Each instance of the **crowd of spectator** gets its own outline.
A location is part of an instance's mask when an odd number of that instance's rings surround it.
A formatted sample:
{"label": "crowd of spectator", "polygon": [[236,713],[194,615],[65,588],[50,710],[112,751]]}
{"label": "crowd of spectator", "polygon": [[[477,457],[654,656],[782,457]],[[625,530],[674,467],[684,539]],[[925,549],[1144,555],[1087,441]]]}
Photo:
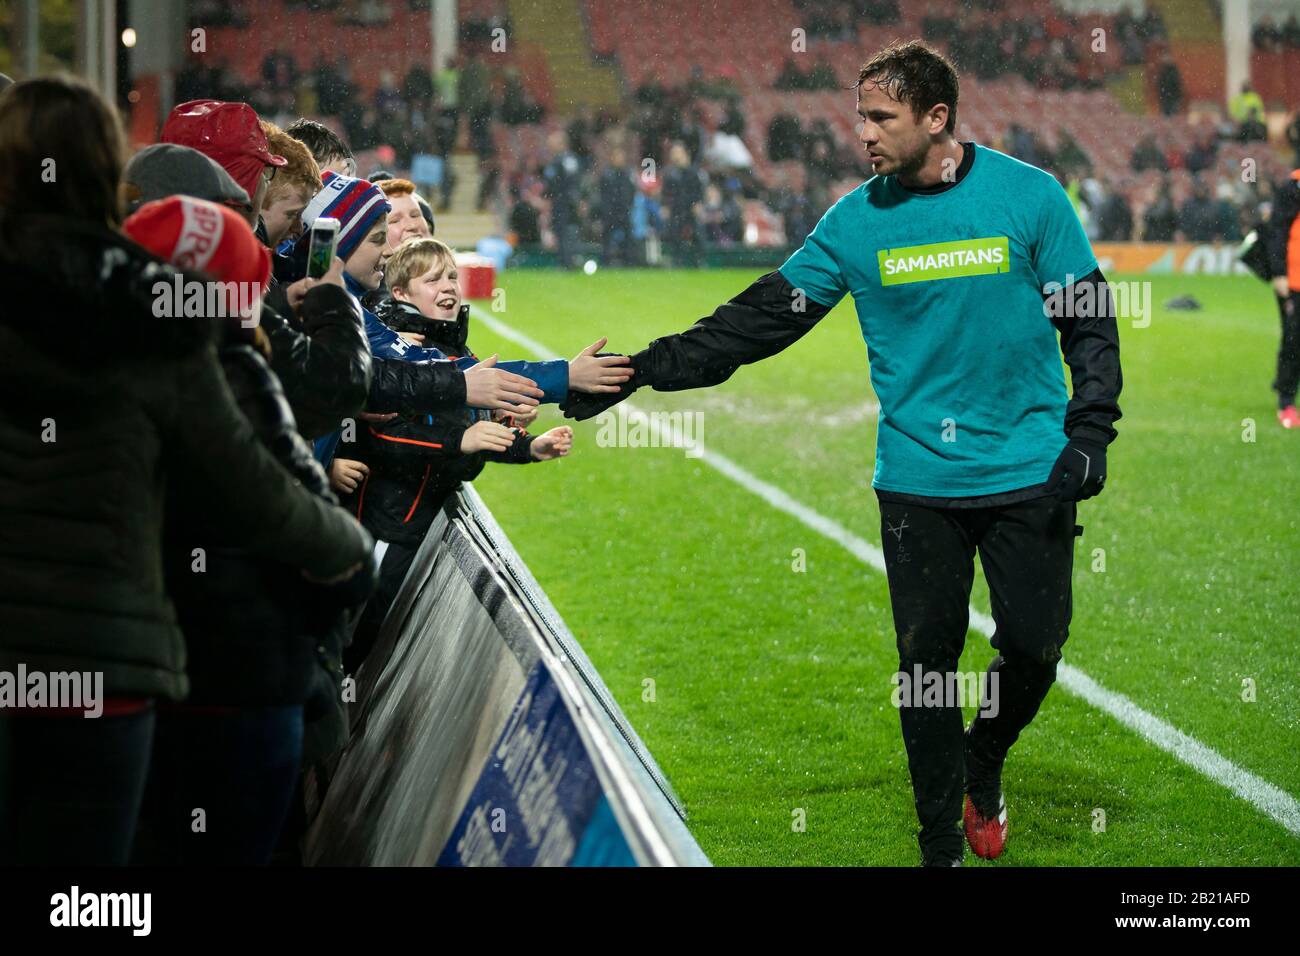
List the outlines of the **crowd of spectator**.
{"label": "crowd of spectator", "polygon": [[[181,98],[203,95],[246,100],[272,119],[284,122],[297,115],[330,115],[357,152],[382,148],[381,163],[405,171],[445,209],[457,180],[450,154],[468,148],[477,160],[477,209],[496,213],[515,246],[526,250],[553,249],[564,267],[576,267],[579,249],[596,247],[612,263],[656,261],[663,250],[669,263],[698,264],[706,247],[730,248],[746,242],[746,204],[772,214],[787,244],[798,244],[845,184],[871,175],[856,144],[835,133],[825,119],[780,112],[762,129],[748,129],[740,92],[727,77],[707,77],[699,66],[671,88],[653,80],[638,88],[624,112],[578,108],[557,123],[529,96],[517,66],[497,66],[481,52],[496,23],[463,24],[464,52],[436,75],[416,63],[401,77],[384,70],[372,95],[360,94],[347,58],[318,56],[312,69],[300,69],[280,50],[266,55],[257,84],[240,85],[223,66],[195,65],[177,80]],[[927,37],[945,46],[958,65],[980,80],[1017,76],[1039,88],[1075,89],[1099,87],[1101,78],[1078,19],[1067,11],[1010,16],[1003,0],[979,0],[956,16],[929,3],[921,23]],[[1236,237],[1269,198],[1226,186],[1214,168],[1221,140],[1266,141],[1263,101],[1247,84],[1232,100],[1224,123],[1200,134],[1184,155],[1147,138],[1134,145],[1133,171],[1186,171],[1198,178],[1196,188],[1177,188],[1173,236],[1205,235],[1203,203],[1217,203],[1216,238]],[[1071,187],[1094,236],[1136,238],[1166,234],[1168,198],[1137,196],[1132,182],[1109,183],[1095,172],[1092,161],[1065,126],[1034,132],[1013,121],[995,147],[1055,173]],[[1110,20],[1109,31],[1125,65],[1149,63],[1159,111],[1169,116],[1186,109],[1184,85],[1159,11],[1150,3],[1139,13],[1122,6]],[[903,12],[896,1],[796,0],[802,23],[814,40],[853,40],[860,28],[896,24]],[[824,51],[786,58],[772,85],[778,91],[830,90],[842,86]],[[542,153],[521,157],[500,149],[500,129],[541,123],[551,128]],[[764,164],[796,164],[802,172],[792,184],[781,165],[760,179],[751,149],[765,149]],[[314,6],[350,16],[351,6],[325,3]],[[1300,120],[1287,133],[1300,156]],[[703,109],[706,99],[720,102],[721,109]],[[1273,32],[1285,40],[1286,25]],[[1274,36],[1265,28],[1257,40]]]}
{"label": "crowd of spectator", "polygon": [[[282,0],[286,9],[299,9],[315,14],[334,16],[343,25],[369,27],[387,26],[404,11],[413,13],[430,11],[432,0]],[[191,23],[196,26],[230,26],[242,28],[249,24],[250,16],[245,5],[258,0],[189,0],[187,9]],[[498,25],[508,25],[510,19],[504,15],[491,15],[483,20],[465,18],[460,21],[462,37],[473,41]]]}
{"label": "crowd of spectator", "polygon": [[[839,0],[793,0],[793,4],[799,15],[799,20],[809,37],[830,40],[850,40],[856,37],[857,22],[864,17],[865,11],[856,10],[857,5]],[[897,4],[894,4],[890,23],[898,18]]]}
{"label": "crowd of spectator", "polygon": [[1276,52],[1288,49],[1300,49],[1300,20],[1294,12],[1281,25],[1277,25],[1270,15],[1261,17],[1255,25],[1251,35],[1254,48],[1262,52]]}
{"label": "crowd of spectator", "polygon": [[[927,4],[921,30],[928,41],[942,44],[960,70],[983,80],[1017,75],[1043,89],[1097,88],[1103,80],[1100,63],[1089,47],[1092,35],[1081,27],[1079,17],[1065,11],[1055,11],[1051,15],[1010,13],[1002,0],[978,0],[965,6],[958,17],[950,9]],[[860,28],[886,27],[899,21],[902,10],[897,0],[874,0],[866,3],[843,0],[794,0],[808,37],[834,41],[855,40]],[[1140,16],[1125,6],[1114,15],[1111,28],[1125,65],[1146,64],[1151,50],[1162,47],[1169,37],[1159,11],[1149,4]],[[785,62],[775,85],[779,90],[834,89],[835,76],[823,59],[805,72],[793,56]]]}
{"label": "crowd of spectator", "polygon": [[[802,184],[796,189],[779,173],[766,184],[753,175],[752,160],[741,138],[745,122],[738,112],[714,126],[695,108],[685,91],[657,91],[623,124],[606,114],[592,120],[582,118],[548,136],[545,153],[534,167],[518,166],[507,177],[507,225],[517,247],[533,251],[552,244],[564,266],[575,267],[579,247],[600,248],[604,260],[614,264],[641,264],[659,241],[673,264],[699,264],[704,247],[726,249],[744,243],[744,205],[751,200],[782,218],[786,243],[796,247],[840,193],[871,174],[858,149],[838,137],[823,118],[805,124],[794,113],[777,113],[765,134],[768,161],[795,164],[802,170]],[[1036,131],[1013,121],[999,140],[986,144],[1054,173],[1072,195],[1091,239],[1106,241],[1237,241],[1267,212],[1280,163],[1269,161],[1256,179],[1243,179],[1237,154],[1225,155],[1224,147],[1243,142],[1239,125],[1226,120],[1201,125],[1187,150],[1162,147],[1153,132],[1134,144],[1130,164],[1134,177],[1116,182],[1098,173],[1090,156],[1065,126]],[[1141,174],[1159,173],[1162,185],[1149,197],[1138,186]],[[1189,173],[1187,188],[1173,189],[1171,175]],[[734,141],[743,152],[733,155],[723,146]],[[665,164],[646,163],[646,157],[667,157]]]}
{"label": "crowd of spectator", "polygon": [[310,70],[298,70],[292,57],[278,50],[266,54],[257,83],[243,83],[224,61],[195,58],[177,75],[177,99],[187,100],[203,96],[250,103],[263,116],[286,125],[295,115],[332,117],[357,153],[383,148],[393,151],[384,162],[402,169],[428,169],[420,184],[437,188],[444,209],[457,182],[448,158],[462,141],[473,151],[485,171],[478,201],[482,209],[496,188],[494,125],[536,124],[546,118],[546,111],[527,90],[517,66],[489,67],[490,58],[475,50],[457,55],[445,68],[434,73],[418,63],[411,66],[400,80],[391,70],[381,70],[374,93],[365,96],[354,78],[350,60],[341,54],[332,62],[321,53]]}
{"label": "crowd of spectator", "polygon": [[[102,682],[79,702],[0,708],[0,865],[253,864],[292,860],[349,733],[350,676],[373,664],[376,637],[418,548],[449,497],[490,462],[526,464],[568,455],[574,434],[565,426],[531,434],[539,405],[617,389],[633,374],[627,356],[599,353],[600,339],[570,361],[481,362],[474,354],[453,251],[436,238],[408,180],[355,178],[356,157],[334,131],[305,118],[280,129],[245,103],[198,98],[171,109],[156,143],[129,157],[121,117],[92,86],[68,77],[36,77],[0,91],[0,345],[8,370],[0,384],[0,452],[9,491],[1,500],[0,666],[49,675],[98,674]],[[318,256],[314,226],[333,236]]]}
{"label": "crowd of spectator", "polygon": [[[1268,213],[1277,181],[1286,172],[1268,153],[1259,175],[1243,178],[1238,154],[1225,155],[1225,147],[1243,141],[1238,126],[1226,120],[1216,123],[1207,120],[1198,128],[1188,149],[1163,148],[1154,133],[1147,133],[1133,145],[1129,165],[1135,177],[1116,182],[1095,173],[1092,162],[1065,128],[1057,128],[1053,144],[1033,131],[1012,123],[999,147],[1022,160],[1054,172],[1074,198],[1089,237],[1099,241],[1159,241],[1236,242]],[[1136,185],[1152,173],[1159,174],[1154,194],[1149,197]],[[1180,198],[1171,177],[1184,172],[1189,176],[1186,194]]]}
{"label": "crowd of spectator", "polygon": [[810,70],[804,71],[794,56],[787,58],[780,73],[774,83],[773,88],[780,91],[808,91],[838,89],[841,85],[832,67],[825,58],[819,58]]}
{"label": "crowd of spectator", "polygon": [[747,122],[736,98],[727,99],[719,120],[712,121],[689,86],[671,90],[650,83],[638,90],[628,118],[582,110],[565,129],[551,132],[542,161],[535,165],[517,164],[507,173],[508,225],[517,246],[537,249],[548,225],[562,264],[572,268],[579,244],[599,246],[605,258],[615,263],[642,263],[661,244],[674,264],[699,264],[704,247],[731,248],[745,242],[744,203],[755,199],[783,217],[786,242],[800,243],[832,198],[834,184],[845,177],[867,173],[860,156],[840,142],[823,118],[804,128],[792,114],[776,118],[767,132],[768,158],[775,162],[797,162],[805,172],[803,188],[796,190],[779,180],[771,188],[755,177],[754,158],[746,142]]}
{"label": "crowd of spectator", "polygon": [[1147,3],[1144,14],[1138,14],[1128,7],[1124,7],[1117,11],[1112,21],[1112,30],[1120,46],[1122,60],[1125,65],[1138,65],[1145,62],[1149,48],[1167,43],[1168,35],[1163,19],[1154,4]]}
{"label": "crowd of spectator", "polygon": [[[258,75],[249,81],[240,77],[224,57],[202,54],[191,57],[176,77],[176,98],[181,101],[202,97],[247,102],[263,116],[282,125],[301,115],[326,118],[360,154],[377,150],[382,165],[421,173],[418,185],[446,209],[458,180],[449,158],[457,148],[469,147],[485,174],[480,179],[478,206],[484,209],[498,186],[493,127],[535,124],[546,118],[546,110],[529,89],[520,68],[487,52],[511,29],[510,17],[502,12],[459,20],[459,53],[440,70],[431,71],[417,60],[403,73],[381,68],[372,92],[355,78],[353,59],[341,52],[331,57],[319,51],[308,68],[279,47],[265,54]],[[336,17],[341,24],[384,29],[398,24],[403,10],[428,12],[431,0],[407,0],[403,3],[348,0],[286,0],[286,7]],[[248,14],[239,3],[191,4],[191,26],[247,24]]]}
{"label": "crowd of spectator", "polygon": [[[1050,16],[1034,15],[1007,16],[996,2],[958,18],[929,11],[923,19],[923,32],[928,40],[943,42],[958,68],[979,79],[988,80],[1015,75],[1043,89],[1099,88],[1104,78],[1100,60],[1091,51],[1092,34],[1082,28],[1076,16],[1060,11]],[[1152,10],[1137,18],[1124,9],[1117,14],[1113,28],[1125,63],[1144,63],[1151,47],[1160,44],[1166,37],[1164,25],[1157,11]]]}

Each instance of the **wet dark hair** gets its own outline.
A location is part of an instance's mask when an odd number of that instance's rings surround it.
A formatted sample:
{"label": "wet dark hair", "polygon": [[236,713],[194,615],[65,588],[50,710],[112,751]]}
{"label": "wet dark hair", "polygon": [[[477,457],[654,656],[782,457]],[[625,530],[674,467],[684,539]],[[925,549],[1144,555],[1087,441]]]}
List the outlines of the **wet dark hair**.
{"label": "wet dark hair", "polygon": [[15,83],[0,96],[0,223],[12,223],[20,217],[35,214],[65,216],[116,229],[124,219],[120,183],[126,157],[126,140],[119,115],[112,105],[85,81],[70,75],[54,75]]}
{"label": "wet dark hair", "polygon": [[353,153],[338,135],[321,123],[303,118],[300,118],[284,130],[286,134],[304,144],[321,168],[338,159],[354,160]]}
{"label": "wet dark hair", "polygon": [[862,66],[855,89],[869,81],[886,90],[892,97],[911,106],[915,118],[939,103],[948,105],[948,118],[944,129],[949,133],[955,132],[959,87],[957,72],[951,62],[943,55],[918,40],[904,43],[896,42],[876,53]]}

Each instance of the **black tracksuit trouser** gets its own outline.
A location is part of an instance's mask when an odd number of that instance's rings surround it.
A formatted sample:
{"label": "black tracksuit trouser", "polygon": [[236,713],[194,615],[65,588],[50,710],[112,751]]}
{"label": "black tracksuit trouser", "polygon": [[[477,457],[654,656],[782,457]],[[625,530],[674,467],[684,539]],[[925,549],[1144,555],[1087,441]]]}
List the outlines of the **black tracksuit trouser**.
{"label": "black tracksuit trouser", "polygon": [[1300,291],[1293,291],[1287,298],[1277,297],[1281,326],[1281,334],[1277,359],[1277,367],[1273,387],[1279,397],[1279,409],[1295,404],[1300,380]]}
{"label": "black tracksuit trouser", "polygon": [[[969,745],[980,766],[998,768],[1023,729],[1029,724],[1054,681],[1072,612],[1071,585],[1077,504],[1048,496],[1006,505],[977,508],[929,507],[881,500],[882,540],[902,675],[956,675],[969,623],[969,604],[977,550],[990,590],[995,633],[991,643],[998,651],[985,676],[996,706],[982,707],[971,725]],[[905,697],[899,710],[918,817],[922,856],[961,854],[964,840],[960,824],[965,786],[965,769],[962,703],[949,695],[942,703],[912,707]]]}

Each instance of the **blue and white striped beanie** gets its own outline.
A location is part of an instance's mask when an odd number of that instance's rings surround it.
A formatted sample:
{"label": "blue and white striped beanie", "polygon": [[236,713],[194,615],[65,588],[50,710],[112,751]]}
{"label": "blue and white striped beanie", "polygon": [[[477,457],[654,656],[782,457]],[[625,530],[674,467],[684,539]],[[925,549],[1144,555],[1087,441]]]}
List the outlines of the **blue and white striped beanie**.
{"label": "blue and white striped beanie", "polygon": [[[382,190],[368,181],[336,174],[331,171],[322,173],[323,187],[305,207],[301,219],[308,231],[318,217],[336,218],[340,223],[337,252],[339,258],[346,261],[379,219],[385,218],[392,208]],[[303,240],[309,238],[304,233]]]}

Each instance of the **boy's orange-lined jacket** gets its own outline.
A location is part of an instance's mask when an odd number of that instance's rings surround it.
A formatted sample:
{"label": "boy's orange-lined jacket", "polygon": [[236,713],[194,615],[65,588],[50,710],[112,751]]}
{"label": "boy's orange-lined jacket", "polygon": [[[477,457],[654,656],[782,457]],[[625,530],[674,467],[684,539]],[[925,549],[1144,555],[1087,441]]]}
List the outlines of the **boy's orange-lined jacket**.
{"label": "boy's orange-lined jacket", "polygon": [[[447,496],[463,481],[472,481],[488,461],[530,463],[533,436],[516,427],[514,444],[504,453],[461,453],[460,446],[465,431],[477,421],[491,418],[489,411],[462,407],[421,415],[402,415],[385,424],[359,422],[357,457],[369,467],[368,477],[345,504],[378,540],[418,546]],[[417,332],[425,336],[424,346],[446,353],[448,358],[475,358],[467,345],[469,305],[463,305],[455,322],[427,318],[411,305],[390,298],[379,307],[378,317],[396,331]]]}

